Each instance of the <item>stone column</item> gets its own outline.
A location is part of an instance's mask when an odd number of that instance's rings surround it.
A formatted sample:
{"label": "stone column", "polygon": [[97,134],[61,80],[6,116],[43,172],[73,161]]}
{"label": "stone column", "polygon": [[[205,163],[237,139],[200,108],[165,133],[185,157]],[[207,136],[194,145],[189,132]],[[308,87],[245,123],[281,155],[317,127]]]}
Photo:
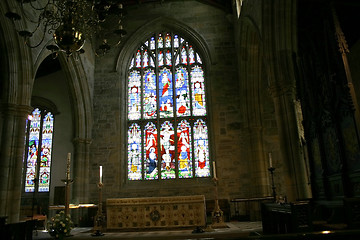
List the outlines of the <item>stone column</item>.
{"label": "stone column", "polygon": [[[289,202],[298,199],[310,198],[311,194],[311,190],[307,180],[306,167],[303,155],[302,157],[301,143],[297,121],[295,83],[295,81],[282,81],[280,76],[280,80],[274,83],[270,87],[270,91],[274,101],[276,119],[279,133],[280,143],[280,152],[284,167],[282,171],[283,177],[282,175],[284,190]],[[287,76],[281,76],[284,78]]]}
{"label": "stone column", "polygon": [[1,137],[0,166],[0,215],[8,217],[7,222],[10,223],[19,221],[22,187],[24,186],[22,174],[23,166],[24,143],[25,133],[26,119],[30,113],[32,108],[29,106],[9,104],[2,106],[1,110],[3,117],[2,133]]}
{"label": "stone column", "polygon": [[72,200],[73,198],[76,202],[83,203],[87,203],[89,198],[88,194],[89,192],[89,166],[90,152],[89,147],[90,149],[91,139],[86,139],[77,138],[73,140],[75,154],[74,152],[74,176],[73,191],[73,195]]}

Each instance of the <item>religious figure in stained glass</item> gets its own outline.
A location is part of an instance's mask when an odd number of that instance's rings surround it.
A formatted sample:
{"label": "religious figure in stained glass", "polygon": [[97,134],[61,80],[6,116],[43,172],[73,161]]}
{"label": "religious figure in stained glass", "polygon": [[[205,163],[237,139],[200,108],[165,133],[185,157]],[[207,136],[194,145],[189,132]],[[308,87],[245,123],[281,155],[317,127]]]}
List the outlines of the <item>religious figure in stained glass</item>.
{"label": "religious figure in stained glass", "polygon": [[204,84],[203,70],[199,67],[200,66],[196,66],[192,68],[191,75],[192,92],[193,110],[193,114],[196,116],[202,116],[206,115],[205,93]]}
{"label": "religious figure in stained glass", "polygon": [[141,67],[141,54],[139,49],[136,55],[136,67],[139,68]]}
{"label": "religious figure in stained glass", "polygon": [[143,68],[146,68],[148,65],[148,61],[149,61],[148,57],[148,53],[146,49],[143,54]]}
{"label": "religious figure in stained glass", "polygon": [[158,47],[159,49],[163,48],[163,38],[162,34],[159,34],[158,37]]}
{"label": "religious figure in stained glass", "polygon": [[187,55],[186,51],[185,46],[184,46],[181,51],[181,63],[186,65],[187,63]]}
{"label": "religious figure in stained glass", "polygon": [[133,120],[140,118],[141,114],[141,105],[140,101],[141,79],[140,72],[138,71],[133,71],[130,75],[129,79],[128,92],[128,110],[129,118]]}
{"label": "religious figure in stained glass", "polygon": [[172,75],[169,69],[165,68],[160,71],[159,78],[159,85],[160,105],[160,117],[173,117],[173,94],[172,79]]}
{"label": "religious figure in stained glass", "polygon": [[170,48],[171,46],[171,35],[168,33],[166,33],[165,42],[165,46],[166,48]]}
{"label": "religious figure in stained glass", "polygon": [[175,178],[175,174],[174,153],[175,148],[174,143],[174,129],[172,125],[169,121],[166,121],[162,124],[160,133],[161,153],[162,164],[161,169],[161,177],[166,179],[171,178]]}
{"label": "religious figure in stained glass", "polygon": [[141,136],[140,127],[138,124],[134,123],[129,127],[128,134],[128,176],[129,180],[137,180],[141,179]]}
{"label": "religious figure in stained glass", "polygon": [[128,120],[129,124],[128,137],[128,180],[147,180],[204,177],[210,177],[209,150],[208,132],[206,118],[205,79],[201,56],[196,52],[196,48],[179,35],[168,32],[153,35],[144,42],[134,54],[128,71]]}
{"label": "religious figure in stained glass", "polygon": [[190,114],[190,105],[189,92],[188,77],[186,68],[182,67],[178,67],[176,71],[175,79],[176,97],[176,105],[177,115],[180,116],[189,116]]}
{"label": "religious figure in stained glass", "polygon": [[157,162],[157,151],[158,153],[157,146],[157,130],[155,124],[151,122],[149,122],[145,127],[144,135],[145,139],[144,138],[145,148],[146,169],[145,179],[157,179],[158,177]]}
{"label": "religious figure in stained glass", "polygon": [[174,35],[174,48],[178,48],[179,46],[179,40],[178,35]]}
{"label": "religious figure in stained glass", "polygon": [[195,58],[194,51],[191,45],[189,48],[189,63],[191,64],[195,63]]}
{"label": "religious figure in stained glass", "polygon": [[156,94],[156,76],[154,70],[149,69],[145,72],[144,81],[145,81],[144,88],[144,97],[143,101],[144,103],[144,118],[147,119],[152,119],[156,118],[157,107]]}
{"label": "religious figure in stained glass", "polygon": [[192,163],[191,159],[192,154],[191,147],[191,138],[190,133],[191,129],[190,124],[186,120],[182,120],[178,125],[177,132],[177,142],[178,156],[179,178],[187,178],[192,177]]}
{"label": "religious figure in stained glass", "polygon": [[202,119],[199,119],[195,122],[194,127],[194,137],[195,159],[195,163],[197,167],[195,172],[196,176],[202,177],[210,175],[209,156],[208,142],[208,138],[207,127],[205,123]]}
{"label": "religious figure in stained glass", "polygon": [[167,50],[166,53],[166,65],[171,66],[172,65],[171,60],[172,59],[171,54],[169,50]]}

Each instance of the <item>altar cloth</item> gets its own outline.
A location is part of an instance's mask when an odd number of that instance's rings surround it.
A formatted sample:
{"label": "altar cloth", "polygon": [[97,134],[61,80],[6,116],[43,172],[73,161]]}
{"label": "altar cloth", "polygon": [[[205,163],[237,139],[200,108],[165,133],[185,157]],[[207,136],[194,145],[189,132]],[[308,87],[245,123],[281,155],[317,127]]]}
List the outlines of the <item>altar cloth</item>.
{"label": "altar cloth", "polygon": [[205,196],[201,195],[196,195],[194,196],[157,197],[143,198],[121,198],[107,199],[106,203],[107,215],[107,230],[134,229],[171,228],[206,226],[206,221]]}

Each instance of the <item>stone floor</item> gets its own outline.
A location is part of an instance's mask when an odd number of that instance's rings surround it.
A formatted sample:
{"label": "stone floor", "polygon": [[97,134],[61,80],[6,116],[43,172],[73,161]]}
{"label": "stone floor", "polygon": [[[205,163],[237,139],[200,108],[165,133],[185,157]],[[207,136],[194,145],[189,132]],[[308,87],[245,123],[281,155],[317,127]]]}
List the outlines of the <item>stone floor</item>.
{"label": "stone floor", "polygon": [[[251,235],[256,236],[261,235],[262,230],[262,226],[261,222],[226,222],[228,227],[226,228],[211,229],[207,228],[201,233],[192,233],[196,229],[173,230],[166,231],[162,230],[156,231],[145,231],[117,232],[105,232],[103,236],[92,236],[92,228],[76,228],[71,231],[72,237],[68,237],[65,239],[78,239],[76,240],[85,239],[122,239],[120,240],[127,239],[139,239],[137,240],[146,239],[152,240],[175,239],[184,239],[182,240],[191,239],[207,240],[218,239],[238,239],[245,238]],[[52,239],[46,231],[39,230],[33,234],[33,240],[39,240]]]}
{"label": "stone floor", "polygon": [[[110,239],[129,240],[166,240],[168,239],[185,240],[247,240],[251,239],[256,240],[360,240],[360,229],[334,230],[323,231],[325,229],[308,232],[281,234],[277,234],[271,235],[262,233],[262,222],[241,222],[235,221],[233,222],[226,222],[227,228],[207,229],[201,233],[193,233],[194,229],[172,230],[147,231],[115,232],[104,232],[104,236],[92,236],[93,232],[91,228],[76,228],[72,230],[70,237],[65,238],[65,240],[86,240],[93,239],[106,240]],[[54,239],[45,231],[39,230],[34,232],[33,239],[36,240],[50,240]]]}

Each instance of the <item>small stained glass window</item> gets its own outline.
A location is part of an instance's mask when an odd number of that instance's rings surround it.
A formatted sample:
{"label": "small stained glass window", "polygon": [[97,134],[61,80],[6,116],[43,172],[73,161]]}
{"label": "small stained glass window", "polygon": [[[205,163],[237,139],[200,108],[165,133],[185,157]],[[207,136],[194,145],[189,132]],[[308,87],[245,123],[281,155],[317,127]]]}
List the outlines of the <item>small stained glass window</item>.
{"label": "small stained glass window", "polygon": [[127,179],[131,181],[142,180],[182,179],[200,177],[210,177],[210,161],[206,103],[206,81],[203,62],[200,53],[196,52],[196,47],[177,34],[169,32],[161,32],[150,37],[140,45],[130,61],[128,73],[128,128]]}

